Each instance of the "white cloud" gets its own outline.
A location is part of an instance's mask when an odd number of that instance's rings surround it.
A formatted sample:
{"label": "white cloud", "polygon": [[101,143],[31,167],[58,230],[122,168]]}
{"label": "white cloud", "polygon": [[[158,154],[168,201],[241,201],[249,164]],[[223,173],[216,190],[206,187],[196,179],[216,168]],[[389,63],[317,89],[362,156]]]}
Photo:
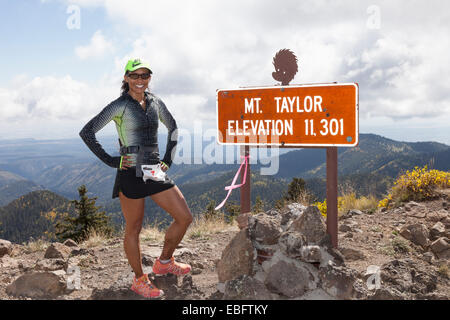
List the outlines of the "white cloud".
{"label": "white cloud", "polygon": [[[206,119],[215,119],[215,89],[243,86],[271,85],[276,83],[271,77],[273,56],[279,49],[289,48],[297,54],[299,61],[299,72],[292,83],[337,82],[358,82],[360,86],[360,113],[365,123],[386,118],[406,124],[408,119],[414,119],[414,123],[426,121],[427,126],[450,119],[450,64],[448,58],[450,47],[448,32],[450,28],[450,1],[398,1],[376,0],[354,1],[341,0],[281,1],[233,0],[226,1],[192,0],[179,1],[113,0],[104,1],[69,0],[65,2],[85,7],[102,6],[114,26],[125,35],[121,52],[127,52],[114,58],[115,69],[110,76],[119,81],[126,61],[132,57],[142,57],[151,63],[154,74],[151,84],[152,90],[175,108],[174,114],[186,123],[192,122],[191,114]],[[79,58],[98,57],[111,50],[112,42],[105,40],[101,31],[97,31],[87,46],[75,49]],[[373,5],[380,8],[380,29],[367,29],[367,22],[370,17],[366,9]],[[190,116],[179,115],[181,105]],[[117,89],[116,84],[108,84],[111,93]],[[57,109],[52,109],[56,115],[63,114]]]}
{"label": "white cloud", "polygon": [[[68,75],[63,77],[56,77],[50,76],[30,78],[23,76],[15,79],[11,82],[15,85],[8,88],[0,89],[0,103],[3,120],[10,122],[20,122],[25,119],[32,119],[37,121],[50,120],[75,120],[84,119],[93,115],[113,99],[113,91],[107,87],[98,86],[94,89],[85,83],[73,79]],[[110,100],[106,99],[109,95]]]}
{"label": "white cloud", "polygon": [[91,39],[89,44],[85,46],[79,46],[75,48],[75,52],[78,57],[83,60],[90,58],[98,58],[102,57],[106,54],[114,50],[113,44],[104,37],[101,30],[97,30],[94,34]]}

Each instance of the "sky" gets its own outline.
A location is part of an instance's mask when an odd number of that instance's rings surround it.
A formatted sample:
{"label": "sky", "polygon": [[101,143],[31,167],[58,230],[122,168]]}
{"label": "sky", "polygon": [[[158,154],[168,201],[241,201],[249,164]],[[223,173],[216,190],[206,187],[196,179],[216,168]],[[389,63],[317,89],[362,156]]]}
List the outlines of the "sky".
{"label": "sky", "polygon": [[[212,129],[216,127],[216,89],[274,85],[272,58],[279,49],[288,48],[298,57],[299,71],[291,83],[358,82],[360,90],[360,133],[374,133],[399,141],[434,141],[450,144],[450,1],[426,1],[404,0],[388,1],[312,0],[308,1],[288,0],[271,1],[253,0],[226,1],[188,0],[181,1],[97,0],[26,0],[16,1],[0,0],[0,35],[2,42],[2,53],[0,81],[0,139],[34,138],[38,139],[75,138],[86,122],[119,96],[124,67],[128,58],[140,57],[150,62],[153,74],[149,89],[163,99],[181,129],[194,134],[194,126]],[[115,135],[115,126],[111,122],[98,135]]]}

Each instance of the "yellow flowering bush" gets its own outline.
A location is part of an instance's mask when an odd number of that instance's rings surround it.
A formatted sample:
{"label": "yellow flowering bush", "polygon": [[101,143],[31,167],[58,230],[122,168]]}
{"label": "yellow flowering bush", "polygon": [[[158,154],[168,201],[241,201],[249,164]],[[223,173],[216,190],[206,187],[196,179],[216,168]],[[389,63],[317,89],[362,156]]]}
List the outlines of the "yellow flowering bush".
{"label": "yellow flowering bush", "polygon": [[[317,206],[322,216],[326,217],[327,215],[327,203],[326,199],[322,202],[316,202],[312,204],[315,206]],[[338,212],[341,211],[343,205],[344,199],[344,197],[338,197]]]}
{"label": "yellow flowering bush", "polygon": [[427,166],[420,168],[416,166],[413,171],[407,171],[396,180],[389,195],[378,203],[378,207],[383,207],[387,208],[399,203],[410,201],[420,201],[428,199],[431,199],[436,196],[436,189],[441,188],[441,189],[450,187],[450,172],[446,172],[437,170],[429,170]]}

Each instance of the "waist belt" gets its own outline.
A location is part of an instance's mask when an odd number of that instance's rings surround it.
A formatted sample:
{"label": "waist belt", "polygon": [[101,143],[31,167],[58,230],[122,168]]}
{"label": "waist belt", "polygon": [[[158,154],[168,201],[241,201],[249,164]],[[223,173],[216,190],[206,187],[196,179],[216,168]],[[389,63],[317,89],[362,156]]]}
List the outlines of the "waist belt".
{"label": "waist belt", "polygon": [[120,155],[133,154],[138,154],[140,149],[141,150],[147,152],[158,152],[158,146],[156,145],[145,145],[141,146],[121,146],[120,149]]}
{"label": "waist belt", "polygon": [[143,177],[142,166],[145,165],[153,165],[159,163],[159,150],[157,144],[153,144],[149,145],[127,146],[120,146],[120,155],[122,156],[128,154],[137,154],[136,161],[136,177]]}

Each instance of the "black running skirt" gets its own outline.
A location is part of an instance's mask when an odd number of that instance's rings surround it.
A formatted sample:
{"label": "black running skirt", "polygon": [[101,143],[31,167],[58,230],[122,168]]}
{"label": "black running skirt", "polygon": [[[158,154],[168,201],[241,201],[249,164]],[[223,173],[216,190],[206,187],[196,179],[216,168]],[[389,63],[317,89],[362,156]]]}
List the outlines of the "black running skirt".
{"label": "black running skirt", "polygon": [[112,198],[119,197],[120,190],[127,198],[137,199],[141,198],[161,192],[171,188],[175,186],[175,182],[168,177],[167,173],[164,181],[155,181],[148,179],[145,183],[141,177],[136,177],[136,167],[132,167],[125,170],[117,170],[115,182],[113,190]]}

